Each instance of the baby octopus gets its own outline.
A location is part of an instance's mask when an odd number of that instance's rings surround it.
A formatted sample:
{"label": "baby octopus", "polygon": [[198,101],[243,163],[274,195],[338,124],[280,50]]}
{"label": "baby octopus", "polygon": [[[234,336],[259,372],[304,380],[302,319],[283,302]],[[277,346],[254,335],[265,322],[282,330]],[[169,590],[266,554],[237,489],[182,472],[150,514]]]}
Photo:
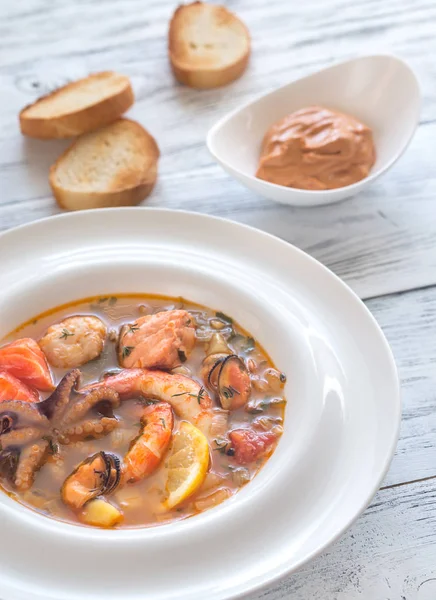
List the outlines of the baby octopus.
{"label": "baby octopus", "polygon": [[[0,407],[0,472],[20,491],[29,489],[33,484],[35,473],[46,463],[49,453],[56,454],[59,450],[59,445],[65,445],[88,438],[99,438],[113,431],[119,424],[114,416],[104,416],[103,412],[110,412],[119,405],[119,395],[112,389],[102,387],[79,397],[73,398],[73,391],[80,377],[79,370],[73,370],[63,378],[52,395],[42,402],[29,403],[16,400],[1,402]],[[88,413],[94,408],[100,413],[96,416],[88,417]]]}

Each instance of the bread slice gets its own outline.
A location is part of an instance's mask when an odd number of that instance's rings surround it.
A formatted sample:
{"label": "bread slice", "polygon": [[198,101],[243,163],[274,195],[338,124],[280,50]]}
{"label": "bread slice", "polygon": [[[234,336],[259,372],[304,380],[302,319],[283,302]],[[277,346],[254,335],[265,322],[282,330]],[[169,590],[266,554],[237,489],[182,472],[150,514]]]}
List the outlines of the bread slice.
{"label": "bread slice", "polygon": [[25,135],[36,138],[49,139],[74,137],[106,125],[118,119],[134,102],[134,94],[129,80],[126,76],[110,71],[92,74],[85,78],[64,86],[26,107],[21,111],[19,116],[21,132]]}
{"label": "bread slice", "polygon": [[198,1],[177,8],[170,23],[169,32],[169,57],[175,77],[182,83],[194,88],[215,88],[229,83],[240,77],[247,67],[250,51],[250,36],[246,27],[237,16],[222,6],[208,4]]}
{"label": "bread slice", "polygon": [[99,130],[82,135],[64,152],[50,169],[49,180],[54,196],[61,207],[70,210],[135,205],[148,196],[156,181],[159,150],[155,140],[139,123],[126,119],[121,119]]}

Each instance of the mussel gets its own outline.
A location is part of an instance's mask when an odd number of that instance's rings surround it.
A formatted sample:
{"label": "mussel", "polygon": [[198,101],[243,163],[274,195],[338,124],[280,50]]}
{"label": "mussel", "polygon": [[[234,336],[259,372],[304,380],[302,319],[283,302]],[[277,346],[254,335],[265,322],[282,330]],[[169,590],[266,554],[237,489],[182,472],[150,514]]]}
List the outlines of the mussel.
{"label": "mussel", "polygon": [[228,345],[224,339],[220,334],[214,334],[208,348],[208,354],[204,360],[202,373],[207,381],[208,387],[216,392],[223,409],[228,410],[234,410],[245,405],[249,399],[251,391],[251,382],[249,373],[243,360],[237,355],[232,353]]}
{"label": "mussel", "polygon": [[17,469],[18,464],[20,455],[20,450],[17,448],[9,448],[11,449],[2,450],[0,453],[0,477],[5,479],[13,483],[15,473]]}
{"label": "mussel", "polygon": [[74,509],[78,510],[89,501],[97,497],[113,492],[117,487],[120,481],[121,475],[121,463],[119,458],[114,454],[101,451],[84,460],[66,479],[61,489],[61,495],[63,502]]}

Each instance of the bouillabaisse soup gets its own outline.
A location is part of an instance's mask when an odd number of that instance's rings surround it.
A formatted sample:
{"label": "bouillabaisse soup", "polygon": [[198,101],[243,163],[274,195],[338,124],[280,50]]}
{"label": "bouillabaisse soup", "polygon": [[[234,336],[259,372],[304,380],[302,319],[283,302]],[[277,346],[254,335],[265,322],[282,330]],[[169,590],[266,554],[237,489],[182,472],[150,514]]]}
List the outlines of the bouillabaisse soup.
{"label": "bouillabaisse soup", "polygon": [[228,316],[180,299],[155,296],[112,296],[87,299],[70,305],[60,307],[25,324],[4,339],[0,354],[0,474],[3,490],[16,500],[48,516],[70,522],[102,527],[126,527],[149,526],[191,516],[217,505],[234,494],[253,478],[274,450],[282,431],[285,400],[283,394],[285,375],[276,370],[262,348]]}

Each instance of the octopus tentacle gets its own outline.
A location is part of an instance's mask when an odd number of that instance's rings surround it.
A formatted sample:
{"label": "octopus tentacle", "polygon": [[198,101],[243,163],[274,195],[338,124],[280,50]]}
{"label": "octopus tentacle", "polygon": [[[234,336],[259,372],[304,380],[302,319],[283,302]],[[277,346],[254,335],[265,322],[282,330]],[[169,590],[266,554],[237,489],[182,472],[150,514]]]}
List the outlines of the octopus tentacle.
{"label": "octopus tentacle", "polygon": [[42,439],[24,448],[21,452],[15,474],[14,481],[15,486],[18,490],[23,491],[30,489],[34,480],[35,474],[45,462],[48,455],[49,447],[49,441]]}
{"label": "octopus tentacle", "polygon": [[51,420],[58,420],[61,418],[64,411],[70,402],[70,396],[73,388],[77,387],[80,381],[81,375],[80,371],[78,369],[74,369],[63,377],[53,393],[45,400],[36,405],[41,413]]}
{"label": "octopus tentacle", "polygon": [[96,407],[99,403],[106,402],[113,408],[119,407],[120,401],[119,394],[113,389],[109,387],[101,387],[101,388],[93,390],[85,395],[67,408],[62,418],[60,428],[63,429],[63,426],[81,419],[84,418],[91,409]]}
{"label": "octopus tentacle", "polygon": [[15,400],[5,401],[0,404],[0,418],[5,417],[12,418],[13,426],[20,425],[30,426],[34,425],[43,427],[48,425],[49,421],[45,415],[41,413],[38,407],[40,403],[31,403]]}
{"label": "octopus tentacle", "polygon": [[[84,394],[73,394],[80,380],[80,370],[74,369],[64,376],[54,392],[46,400],[34,404],[18,401],[6,401],[0,404],[0,477],[6,478],[20,491],[28,490],[32,486],[36,472],[45,464],[50,451],[59,443],[64,445],[89,438],[97,439],[108,434],[118,426],[118,421],[113,415],[113,410],[121,403],[118,393],[112,388],[105,386]],[[99,415],[86,417],[90,411],[99,408]],[[111,410],[105,415],[106,406]]]}
{"label": "octopus tentacle", "polygon": [[116,418],[108,417],[103,417],[99,419],[89,419],[65,429],[62,430],[57,439],[61,444],[66,445],[72,442],[81,441],[90,438],[97,439],[106,435],[113,431],[120,424]]}
{"label": "octopus tentacle", "polygon": [[25,427],[18,429],[14,429],[2,435],[0,439],[1,448],[20,447],[26,445],[38,439],[40,439],[44,432],[42,430],[35,427]]}

